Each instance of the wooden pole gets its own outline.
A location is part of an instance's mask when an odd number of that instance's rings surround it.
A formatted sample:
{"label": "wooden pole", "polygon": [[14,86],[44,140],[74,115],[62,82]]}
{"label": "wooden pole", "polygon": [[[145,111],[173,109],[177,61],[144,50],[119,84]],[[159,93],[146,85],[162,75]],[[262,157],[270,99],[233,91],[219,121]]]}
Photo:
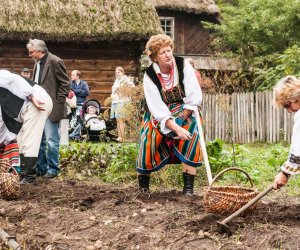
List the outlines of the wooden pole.
{"label": "wooden pole", "polygon": [[206,170],[208,182],[210,186],[211,182],[212,184],[212,176],[207,154],[206,147],[204,139],[204,135],[201,122],[200,119],[199,111],[197,110],[195,111],[196,117],[196,118],[199,134],[201,148],[203,156],[203,158]]}

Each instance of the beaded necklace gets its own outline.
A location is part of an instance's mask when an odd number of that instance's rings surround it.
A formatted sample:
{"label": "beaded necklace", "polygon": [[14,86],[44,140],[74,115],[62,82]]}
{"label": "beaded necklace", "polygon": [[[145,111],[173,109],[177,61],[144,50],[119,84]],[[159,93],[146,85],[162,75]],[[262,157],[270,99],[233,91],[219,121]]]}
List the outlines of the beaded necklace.
{"label": "beaded necklace", "polygon": [[157,75],[159,79],[161,84],[164,91],[168,91],[169,92],[173,90],[174,86],[174,69],[173,64],[172,64],[169,75],[164,74],[163,76],[161,73],[158,73]]}

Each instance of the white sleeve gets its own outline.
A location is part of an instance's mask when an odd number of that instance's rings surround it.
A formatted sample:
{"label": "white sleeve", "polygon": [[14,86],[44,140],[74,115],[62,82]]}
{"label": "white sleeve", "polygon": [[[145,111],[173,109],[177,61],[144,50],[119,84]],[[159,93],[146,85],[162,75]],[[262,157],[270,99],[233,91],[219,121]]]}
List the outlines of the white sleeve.
{"label": "white sleeve", "polygon": [[155,119],[159,122],[160,122],[161,128],[161,133],[166,134],[173,131],[165,127],[165,123],[168,119],[173,118],[167,106],[163,101],[161,97],[160,93],[157,87],[152,81],[146,73],[145,73],[143,81],[144,91],[146,102],[150,112]]}
{"label": "white sleeve", "polygon": [[295,155],[300,156],[300,111],[299,111],[295,113],[294,118],[294,122],[292,134],[291,143],[291,151],[290,153]]}
{"label": "white sleeve", "polygon": [[10,72],[6,70],[0,70],[0,87],[2,87],[8,90],[15,95],[24,100],[26,100],[28,96],[33,94],[34,91],[32,86],[22,77],[16,74]]}
{"label": "white sleeve", "polygon": [[290,174],[296,174],[300,173],[300,139],[299,141],[300,135],[300,110],[295,113],[294,118],[294,122],[292,134],[290,150],[289,157],[287,161],[285,162],[281,168],[284,171]]}
{"label": "white sleeve", "polygon": [[186,60],[184,60],[184,77],[183,82],[185,90],[185,94],[186,96],[183,100],[185,104],[183,108],[195,111],[197,107],[201,105],[202,101],[202,92],[195,73],[193,68],[190,63]]}

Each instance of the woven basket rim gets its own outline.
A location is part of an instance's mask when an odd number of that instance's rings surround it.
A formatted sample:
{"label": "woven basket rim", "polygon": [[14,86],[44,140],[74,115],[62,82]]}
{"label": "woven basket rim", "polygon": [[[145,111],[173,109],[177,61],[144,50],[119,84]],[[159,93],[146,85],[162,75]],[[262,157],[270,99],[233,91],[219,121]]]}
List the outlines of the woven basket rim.
{"label": "woven basket rim", "polygon": [[[219,186],[214,188],[223,188],[230,189],[226,191],[215,190],[213,189],[206,189],[204,192],[204,198],[207,197],[208,199],[212,199],[214,197],[232,197],[237,199],[242,198],[250,197],[254,197],[259,193],[258,190],[252,188],[248,188],[236,186]],[[232,190],[235,190],[235,192],[230,191]],[[244,192],[239,192],[239,191],[243,191]]]}
{"label": "woven basket rim", "polygon": [[205,188],[205,192],[214,191],[215,191],[219,189],[234,189],[238,190],[251,191],[257,191],[257,189],[252,187],[253,188],[249,187],[235,186],[213,186],[211,187]]}

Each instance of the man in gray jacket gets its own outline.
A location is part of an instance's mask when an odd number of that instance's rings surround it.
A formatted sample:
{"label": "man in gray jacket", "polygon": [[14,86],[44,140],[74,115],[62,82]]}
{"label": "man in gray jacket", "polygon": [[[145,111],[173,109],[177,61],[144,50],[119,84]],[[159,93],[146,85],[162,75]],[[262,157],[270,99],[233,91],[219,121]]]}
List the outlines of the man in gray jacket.
{"label": "man in gray jacket", "polygon": [[37,168],[38,174],[42,175],[46,178],[52,178],[56,177],[59,171],[59,144],[60,140],[59,129],[59,121],[66,116],[66,97],[70,89],[70,81],[67,75],[65,66],[62,60],[49,52],[44,41],[36,39],[30,39],[27,45],[29,56],[34,59],[35,63],[33,74],[33,80],[45,89],[50,96],[53,102],[53,108],[51,113],[46,122],[40,149]]}

